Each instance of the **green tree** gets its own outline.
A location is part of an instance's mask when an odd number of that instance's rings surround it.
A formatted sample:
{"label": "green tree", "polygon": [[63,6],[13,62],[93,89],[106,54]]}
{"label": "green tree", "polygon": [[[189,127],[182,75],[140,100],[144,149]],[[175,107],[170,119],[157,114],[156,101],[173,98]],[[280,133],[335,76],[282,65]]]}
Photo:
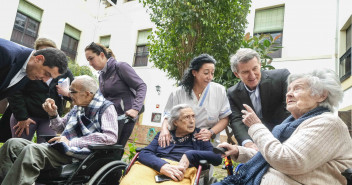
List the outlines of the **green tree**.
{"label": "green tree", "polygon": [[68,63],[68,67],[71,71],[73,75],[74,76],[87,75],[93,77],[95,79],[97,79],[95,75],[92,73],[91,69],[87,66],[80,66],[74,61],[73,61],[70,59]]}
{"label": "green tree", "polygon": [[262,70],[263,69],[273,69],[275,68],[271,65],[270,65],[273,59],[270,55],[272,53],[283,47],[277,45],[276,42],[281,36],[282,35],[279,35],[273,38],[270,34],[263,34],[255,36],[250,37],[250,33],[247,33],[243,39],[241,47],[246,48],[250,48],[256,50],[261,57]]}
{"label": "green tree", "polygon": [[168,77],[177,81],[181,79],[185,70],[189,65],[190,60],[196,56],[203,53],[207,53],[213,56],[218,62],[216,66],[215,80],[220,83],[227,81],[229,76],[233,77],[229,64],[229,56],[233,53],[240,47],[244,32],[245,27],[247,23],[246,17],[249,11],[250,4],[250,0],[155,0],[140,0],[147,9],[150,15],[151,21],[155,23],[156,27],[152,34],[149,38],[151,42],[149,46],[150,56],[150,61],[154,62],[155,67],[167,72]]}

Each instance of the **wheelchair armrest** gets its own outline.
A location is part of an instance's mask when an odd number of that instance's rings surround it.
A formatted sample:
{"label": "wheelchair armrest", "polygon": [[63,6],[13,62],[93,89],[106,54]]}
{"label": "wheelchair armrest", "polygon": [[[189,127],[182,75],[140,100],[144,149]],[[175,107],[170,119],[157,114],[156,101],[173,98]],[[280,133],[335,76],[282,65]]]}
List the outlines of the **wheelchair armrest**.
{"label": "wheelchair armrest", "polygon": [[143,149],[144,148],[138,147],[137,146],[136,151],[137,153],[141,152]]}
{"label": "wheelchair armrest", "polygon": [[352,181],[352,168],[350,168],[346,169],[344,172],[340,173],[348,180],[348,182]]}
{"label": "wheelchair armrest", "polygon": [[208,160],[200,160],[199,163],[202,167],[203,169],[207,169],[211,166],[210,165],[207,161]]}
{"label": "wheelchair armrest", "polygon": [[110,145],[105,145],[96,144],[92,145],[89,145],[88,148],[94,151],[95,150],[119,150],[119,149],[123,150],[125,148],[121,145],[116,145],[118,144]]}

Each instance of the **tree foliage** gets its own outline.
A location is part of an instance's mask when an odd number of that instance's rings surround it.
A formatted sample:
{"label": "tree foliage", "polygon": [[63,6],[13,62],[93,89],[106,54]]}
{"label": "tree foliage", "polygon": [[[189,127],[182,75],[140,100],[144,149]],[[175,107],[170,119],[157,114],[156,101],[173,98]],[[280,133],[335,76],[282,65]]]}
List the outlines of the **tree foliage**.
{"label": "tree foliage", "polygon": [[244,34],[244,30],[247,23],[246,17],[249,11],[250,4],[250,0],[140,0],[148,10],[151,20],[156,26],[156,30],[153,30],[153,34],[149,37],[150,41],[149,49],[150,53],[150,61],[154,62],[155,67],[167,72],[168,77],[177,81],[181,79],[185,70],[189,65],[191,59],[203,53],[207,53],[213,56],[218,62],[216,65],[215,80],[221,83],[227,81],[229,76],[233,77],[229,64],[229,56],[239,48]]}
{"label": "tree foliage", "polygon": [[273,69],[275,68],[271,65],[270,65],[273,59],[273,58],[269,55],[278,50],[283,47],[277,45],[276,42],[281,36],[281,34],[273,38],[270,34],[263,34],[255,36],[250,37],[250,33],[247,33],[243,39],[241,47],[246,48],[250,48],[256,50],[261,57],[261,64],[262,69]]}
{"label": "tree foliage", "polygon": [[87,66],[80,66],[75,62],[71,60],[69,60],[68,65],[68,67],[71,71],[73,75],[73,76],[77,76],[86,75],[93,77],[95,80],[96,78],[96,76],[92,73],[91,69]]}

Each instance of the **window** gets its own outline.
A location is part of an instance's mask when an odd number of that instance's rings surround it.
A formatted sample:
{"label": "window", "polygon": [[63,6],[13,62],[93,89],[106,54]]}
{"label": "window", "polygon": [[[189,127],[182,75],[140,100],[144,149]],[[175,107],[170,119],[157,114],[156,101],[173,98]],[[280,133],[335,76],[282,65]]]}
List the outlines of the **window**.
{"label": "window", "polygon": [[109,35],[107,36],[101,36],[100,39],[100,44],[101,44],[107,48],[109,48],[110,44],[110,37],[112,36]]}
{"label": "window", "polygon": [[106,0],[102,2],[105,4],[105,8],[110,7],[113,5],[116,6],[117,0]]}
{"label": "window", "polygon": [[136,49],[135,58],[133,66],[135,67],[140,66],[147,66],[148,61],[148,57],[149,53],[147,43],[148,45],[148,37],[151,33],[151,30],[147,30],[145,31],[139,31],[138,36]]}
{"label": "window", "polygon": [[80,31],[67,24],[66,24],[62,42],[61,46],[61,50],[72,60],[74,61],[77,54],[78,43],[79,41],[80,35]]}
{"label": "window", "polygon": [[21,0],[19,3],[18,9],[15,20],[13,31],[11,37],[11,41],[18,43],[27,47],[33,48],[34,41],[35,41],[38,35],[39,26],[41,19],[43,11],[40,9],[25,1]]}
{"label": "window", "polygon": [[[283,29],[284,21],[284,7],[282,6],[283,7],[278,7],[267,9],[261,10],[257,10],[255,14],[254,29],[254,33],[255,35],[260,34],[270,34],[273,38],[279,35],[281,35],[281,37],[275,41],[275,46],[282,46]],[[269,55],[273,58],[281,58],[282,49],[280,47],[280,49]]]}
{"label": "window", "polygon": [[338,115],[344,122],[347,126],[350,134],[352,136],[351,118],[352,116],[351,110],[348,110],[344,111],[338,111]]}
{"label": "window", "polygon": [[340,58],[340,65],[339,69],[340,79],[342,81],[346,79],[351,76],[351,45],[352,47],[351,42],[352,35],[351,30],[351,25],[347,28],[346,33],[346,52]]}

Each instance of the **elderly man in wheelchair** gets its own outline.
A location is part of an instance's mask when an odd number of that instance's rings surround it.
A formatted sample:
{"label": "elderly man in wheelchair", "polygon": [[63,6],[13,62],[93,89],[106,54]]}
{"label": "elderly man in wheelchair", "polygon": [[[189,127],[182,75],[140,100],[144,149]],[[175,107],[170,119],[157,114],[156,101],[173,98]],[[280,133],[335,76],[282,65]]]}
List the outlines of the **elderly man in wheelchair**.
{"label": "elderly man in wheelchair", "polygon": [[[195,167],[199,165],[199,160],[205,160],[214,165],[219,165],[222,161],[220,154],[213,153],[213,145],[208,141],[196,140],[194,135],[200,130],[195,128],[195,115],[191,107],[185,104],[175,105],[171,111],[169,130],[171,130],[172,140],[171,145],[164,147],[159,147],[158,142],[160,131],[155,137],[153,141],[139,153],[139,160],[131,168],[129,172],[121,181],[120,185],[139,184],[153,184],[160,180],[168,180],[167,184],[194,184],[197,171]],[[159,175],[164,175],[160,179],[154,177]]]}
{"label": "elderly man in wheelchair", "polygon": [[73,159],[84,159],[95,149],[87,145],[97,144],[104,145],[111,145],[116,143],[118,136],[117,113],[112,103],[104,98],[98,90],[98,86],[94,79],[88,76],[80,76],[75,78],[70,87],[70,95],[75,106],[65,117],[60,118],[57,113],[57,107],[52,99],[47,99],[43,105],[44,110],[50,115],[50,127],[60,133],[62,133],[60,136],[51,138],[47,143],[37,144],[21,138],[12,138],[5,143],[0,150],[0,181],[3,184],[33,184],[42,172],[42,170],[56,168],[63,165],[72,163]]}

